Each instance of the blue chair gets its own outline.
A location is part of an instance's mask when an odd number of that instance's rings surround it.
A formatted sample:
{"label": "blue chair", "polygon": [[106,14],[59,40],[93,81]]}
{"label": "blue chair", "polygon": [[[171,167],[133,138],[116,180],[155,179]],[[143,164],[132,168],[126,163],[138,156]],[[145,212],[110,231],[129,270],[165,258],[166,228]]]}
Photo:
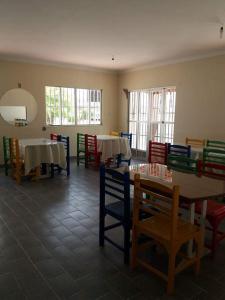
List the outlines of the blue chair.
{"label": "blue chair", "polygon": [[66,154],[66,161],[67,165],[66,166],[66,172],[68,177],[70,174],[70,141],[69,136],[62,136],[61,134],[60,139],[60,143],[61,141],[64,145],[64,147]]}
{"label": "blue chair", "polygon": [[190,158],[191,156],[191,147],[190,145],[186,146],[180,145],[174,145],[168,144],[168,154],[173,155],[182,156]]}
{"label": "blue chair", "polygon": [[[105,165],[101,165],[100,170],[100,214],[99,237],[99,245],[103,248],[105,240],[113,245],[124,253],[124,263],[127,264],[129,263],[130,249],[130,230],[132,225],[131,216],[130,188],[130,183],[129,172],[125,172],[123,173],[119,172],[114,169],[106,168]],[[124,237],[123,246],[120,245],[106,234],[106,232],[119,226],[123,226],[124,232]],[[106,216],[110,216],[116,221],[110,225],[106,225],[105,222]]]}
{"label": "blue chair", "polygon": [[[117,167],[119,167],[120,166],[122,162],[128,163],[128,166],[130,166],[131,160],[131,158],[127,159],[122,157],[124,156],[121,154],[119,154],[117,158]],[[128,140],[130,148],[132,147],[132,134],[130,133],[121,132],[121,137],[126,137]]]}
{"label": "blue chair", "polygon": [[[55,134],[51,134],[50,136],[52,141],[53,140],[58,141],[63,143],[66,154],[66,173],[68,177],[70,174],[70,143],[69,138],[68,136],[64,136]],[[61,167],[57,165],[51,164],[51,177],[54,177],[54,173],[55,169],[56,168],[59,173],[60,171],[61,173],[62,169]]]}

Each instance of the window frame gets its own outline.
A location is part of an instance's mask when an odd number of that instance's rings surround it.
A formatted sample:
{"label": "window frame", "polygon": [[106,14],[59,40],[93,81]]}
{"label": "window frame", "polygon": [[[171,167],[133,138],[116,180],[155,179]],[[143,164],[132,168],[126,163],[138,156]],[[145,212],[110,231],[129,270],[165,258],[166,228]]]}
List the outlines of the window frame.
{"label": "window frame", "polygon": [[[82,127],[91,126],[102,126],[103,124],[102,116],[103,94],[103,89],[93,88],[81,88],[75,87],[77,88],[72,87],[58,86],[49,85],[45,85],[44,89],[45,111],[45,126],[47,127],[51,127],[60,126],[60,127],[64,126],[68,127],[75,126],[84,126]],[[90,123],[90,116],[89,119],[89,123],[87,124],[78,124],[77,111],[77,95],[76,91],[79,89],[82,89],[90,91],[99,91],[100,93],[100,123],[98,124]],[[60,105],[59,109],[60,109],[61,116],[60,120],[61,124],[48,124],[47,121],[47,114],[46,95],[46,89],[47,87],[54,88],[59,88],[60,98]],[[62,90],[63,88],[68,89],[73,89],[74,99],[74,117],[75,119],[74,124],[62,124],[62,111],[63,107],[61,101],[62,94]],[[90,100],[89,102],[89,112],[90,110]]]}

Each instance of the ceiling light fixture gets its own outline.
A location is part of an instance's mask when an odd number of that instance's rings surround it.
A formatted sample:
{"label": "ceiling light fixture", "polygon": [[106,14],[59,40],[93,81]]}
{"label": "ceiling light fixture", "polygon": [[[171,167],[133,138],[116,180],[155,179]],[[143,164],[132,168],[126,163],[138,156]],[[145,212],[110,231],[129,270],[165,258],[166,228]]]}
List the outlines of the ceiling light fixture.
{"label": "ceiling light fixture", "polygon": [[224,38],[223,37],[223,33],[224,29],[223,26],[221,26],[219,31],[220,39]]}

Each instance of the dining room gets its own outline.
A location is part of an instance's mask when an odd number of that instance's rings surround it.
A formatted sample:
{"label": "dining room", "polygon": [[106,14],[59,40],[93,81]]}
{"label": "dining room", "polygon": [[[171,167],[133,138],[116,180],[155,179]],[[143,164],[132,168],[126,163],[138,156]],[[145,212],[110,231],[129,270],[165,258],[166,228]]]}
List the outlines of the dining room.
{"label": "dining room", "polygon": [[220,1],[146,1],[80,0],[50,3],[21,0],[2,3],[0,11],[0,175],[0,299],[91,299],[147,299],[151,300],[182,299],[225,299],[225,142],[224,94],[225,38],[224,34],[225,4]]}

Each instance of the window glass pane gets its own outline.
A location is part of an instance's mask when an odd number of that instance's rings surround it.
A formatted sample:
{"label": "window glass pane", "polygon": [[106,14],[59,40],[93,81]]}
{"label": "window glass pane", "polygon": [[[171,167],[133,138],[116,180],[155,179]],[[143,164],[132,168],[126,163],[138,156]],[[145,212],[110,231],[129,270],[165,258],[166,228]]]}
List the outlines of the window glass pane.
{"label": "window glass pane", "polygon": [[[46,86],[45,89],[46,113],[46,123],[50,125],[74,125],[76,120],[75,119],[77,116],[77,124],[82,124],[86,125],[91,124],[101,124],[101,90],[78,89],[61,87],[52,87]],[[77,115],[75,117],[75,102],[76,106]]]}
{"label": "window glass pane", "polygon": [[52,125],[60,125],[61,123],[61,106],[60,97],[60,88],[58,87],[46,87],[45,91],[46,93],[46,123]]}
{"label": "window glass pane", "polygon": [[89,124],[89,99],[88,90],[86,89],[77,89],[76,91],[77,109],[77,124]]}
{"label": "window glass pane", "polygon": [[75,106],[74,93],[74,89],[72,88],[61,88],[61,96],[62,102],[61,100],[62,106],[61,104],[62,110],[62,125],[71,125],[75,124]]}
{"label": "window glass pane", "polygon": [[82,124],[101,124],[101,91],[99,90],[78,89],[77,89],[76,91],[77,103],[77,124],[81,125]]}

